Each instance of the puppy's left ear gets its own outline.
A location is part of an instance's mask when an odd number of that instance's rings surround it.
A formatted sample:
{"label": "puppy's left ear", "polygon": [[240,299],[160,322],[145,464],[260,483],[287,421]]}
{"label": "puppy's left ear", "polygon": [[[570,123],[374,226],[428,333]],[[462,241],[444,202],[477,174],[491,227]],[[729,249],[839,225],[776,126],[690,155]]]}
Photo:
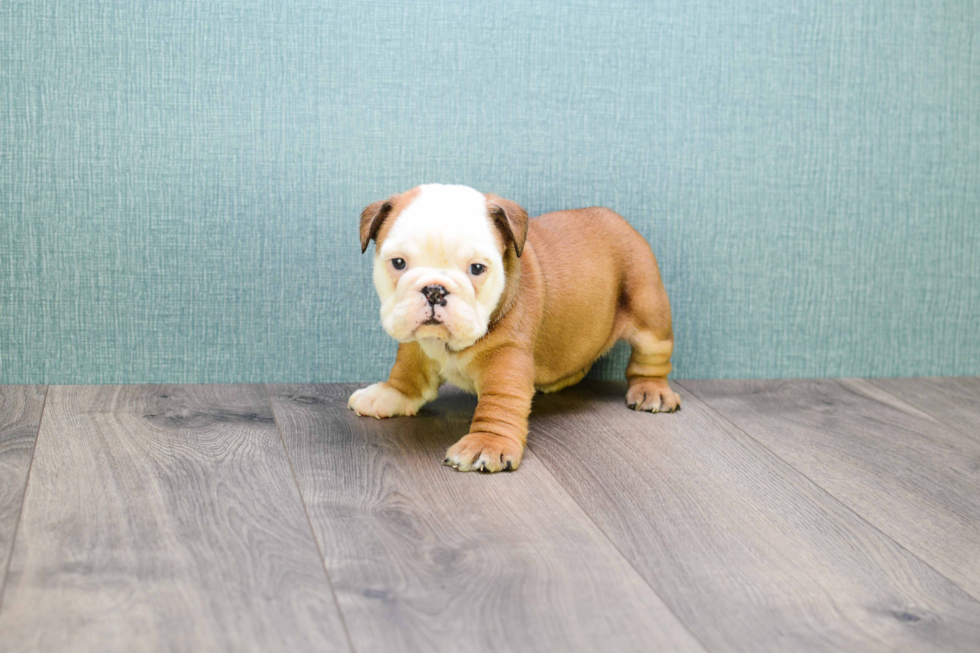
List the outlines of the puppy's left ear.
{"label": "puppy's left ear", "polygon": [[490,217],[501,231],[505,238],[513,242],[517,256],[521,256],[526,240],[528,229],[528,216],[526,211],[515,202],[492,195],[487,195],[487,203],[488,213]]}
{"label": "puppy's left ear", "polygon": [[390,200],[380,200],[369,205],[362,212],[360,218],[360,238],[362,254],[366,251],[368,245],[371,240],[376,238],[378,232],[384,221],[388,216],[392,208],[392,204]]}

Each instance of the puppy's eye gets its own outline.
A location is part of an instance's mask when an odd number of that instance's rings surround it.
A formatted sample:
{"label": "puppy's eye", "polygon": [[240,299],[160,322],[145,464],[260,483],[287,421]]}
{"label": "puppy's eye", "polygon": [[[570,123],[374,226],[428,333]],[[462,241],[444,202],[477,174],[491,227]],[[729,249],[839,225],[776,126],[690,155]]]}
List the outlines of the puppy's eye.
{"label": "puppy's eye", "polygon": [[470,271],[472,275],[477,276],[481,275],[486,269],[485,265],[478,263],[473,263],[470,267]]}
{"label": "puppy's eye", "polygon": [[406,265],[406,261],[401,258],[395,258],[390,261],[395,270],[401,270],[405,269]]}

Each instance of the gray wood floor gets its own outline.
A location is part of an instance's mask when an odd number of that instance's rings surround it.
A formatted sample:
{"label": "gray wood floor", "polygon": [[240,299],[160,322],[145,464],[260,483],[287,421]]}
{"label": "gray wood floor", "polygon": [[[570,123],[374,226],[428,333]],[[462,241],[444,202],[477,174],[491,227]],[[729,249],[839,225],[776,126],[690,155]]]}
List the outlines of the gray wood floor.
{"label": "gray wood floor", "polygon": [[0,651],[683,651],[979,651],[980,641],[980,378],[678,382],[685,408],[674,416],[637,413],[624,408],[625,384],[588,382],[535,400],[529,451],[518,473],[462,474],[441,465],[443,450],[466,431],[476,399],[447,388],[418,418],[360,419],[344,407],[352,385],[0,386]]}

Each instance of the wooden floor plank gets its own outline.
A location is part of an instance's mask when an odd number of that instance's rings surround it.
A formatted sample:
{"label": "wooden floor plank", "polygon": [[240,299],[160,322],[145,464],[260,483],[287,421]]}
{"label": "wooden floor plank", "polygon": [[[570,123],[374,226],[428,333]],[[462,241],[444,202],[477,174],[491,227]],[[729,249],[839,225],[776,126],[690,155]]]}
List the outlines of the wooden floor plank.
{"label": "wooden floor plank", "polygon": [[358,417],[346,409],[347,396],[356,386],[270,386],[274,407],[356,651],[701,651],[701,647],[532,454],[526,456],[519,472],[490,475],[457,472],[441,464],[445,449],[466,431],[476,400],[448,390],[418,417],[377,420]]}
{"label": "wooden floor plank", "polygon": [[0,386],[0,606],[2,606],[3,588],[17,524],[20,514],[34,447],[40,423],[46,387],[42,386],[19,385],[13,386]]}
{"label": "wooden floor plank", "polygon": [[899,398],[860,380],[798,380],[778,381],[693,382],[684,384],[719,412],[924,561],[980,599],[980,443],[947,426]]}
{"label": "wooden floor plank", "polygon": [[940,421],[974,439],[980,442],[980,377],[934,377],[926,378],[871,379],[867,381],[929,414]]}
{"label": "wooden floor plank", "polygon": [[732,427],[689,392],[684,394],[684,410],[671,416],[631,412],[624,406],[625,384],[589,383],[536,399],[530,439],[532,449],[706,647],[712,651],[975,651],[980,637],[980,603],[870,525],[745,434]]}
{"label": "wooden floor plank", "polygon": [[343,626],[262,386],[53,386],[49,390],[0,616],[0,650],[21,651],[249,651],[349,650]]}

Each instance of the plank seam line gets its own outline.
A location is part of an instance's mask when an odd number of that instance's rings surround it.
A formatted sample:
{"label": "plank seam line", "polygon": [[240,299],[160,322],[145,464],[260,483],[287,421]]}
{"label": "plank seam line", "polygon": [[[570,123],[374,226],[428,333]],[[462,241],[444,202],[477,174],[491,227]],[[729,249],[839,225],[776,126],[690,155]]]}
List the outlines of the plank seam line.
{"label": "plank seam line", "polygon": [[44,394],[41,413],[39,417],[38,424],[32,449],[30,462],[24,485],[24,492],[13,533],[7,562],[3,577],[3,583],[0,587],[0,613],[2,611],[7,582],[9,578],[9,571],[12,562],[20,524],[23,517],[23,511],[27,496],[27,490],[39,439],[45,411],[47,399],[50,391],[50,386],[45,385]]}
{"label": "plank seam line", "polygon": [[729,419],[717,410],[693,390],[681,382],[675,380],[675,382],[696,397],[713,413],[720,419],[742,433],[758,445],[769,455],[784,464],[805,479],[821,492],[875,531],[912,557],[920,562],[939,576],[945,579],[954,587],[958,589],[973,602],[980,603],[980,598],[966,590],[955,581],[937,570],[933,566],[871,522],[849,505],[816,482],[805,473],[770,449],[744,429]]}
{"label": "plank seam line", "polygon": [[[946,428],[957,434],[962,435],[973,441],[979,441],[976,433],[971,433],[946,421],[929,410],[916,406],[912,407],[928,416],[937,422],[937,424]],[[858,377],[858,380],[865,382],[878,390],[903,403],[909,404],[903,398],[898,396],[893,392],[882,387],[874,382],[875,378],[862,378]],[[851,390],[841,384],[847,391],[851,392]],[[970,379],[975,377],[966,377]],[[938,387],[937,390],[942,390]]]}
{"label": "plank seam line", "polygon": [[303,493],[299,485],[298,480],[277,416],[269,389],[269,384],[263,383],[262,386],[274,418],[274,422],[281,441],[294,482],[294,486],[300,499],[314,543],[321,561],[321,566],[323,570],[340,619],[349,648],[352,653],[357,653],[349,629],[327,566],[326,560],[322,550],[309,513]]}
{"label": "plank seam line", "polygon": [[701,639],[678,615],[671,606],[650,583],[640,571],[615,543],[605,531],[592,517],[562,483],[558,477],[554,475],[545,458],[535,453],[528,438],[527,448],[531,451],[536,459],[540,461],[547,475],[553,480],[556,485],[572,502],[580,511],[585,518],[609,544],[634,572],[639,578],[654,594],[682,628],[693,638],[706,653],[712,653],[712,651]]}

